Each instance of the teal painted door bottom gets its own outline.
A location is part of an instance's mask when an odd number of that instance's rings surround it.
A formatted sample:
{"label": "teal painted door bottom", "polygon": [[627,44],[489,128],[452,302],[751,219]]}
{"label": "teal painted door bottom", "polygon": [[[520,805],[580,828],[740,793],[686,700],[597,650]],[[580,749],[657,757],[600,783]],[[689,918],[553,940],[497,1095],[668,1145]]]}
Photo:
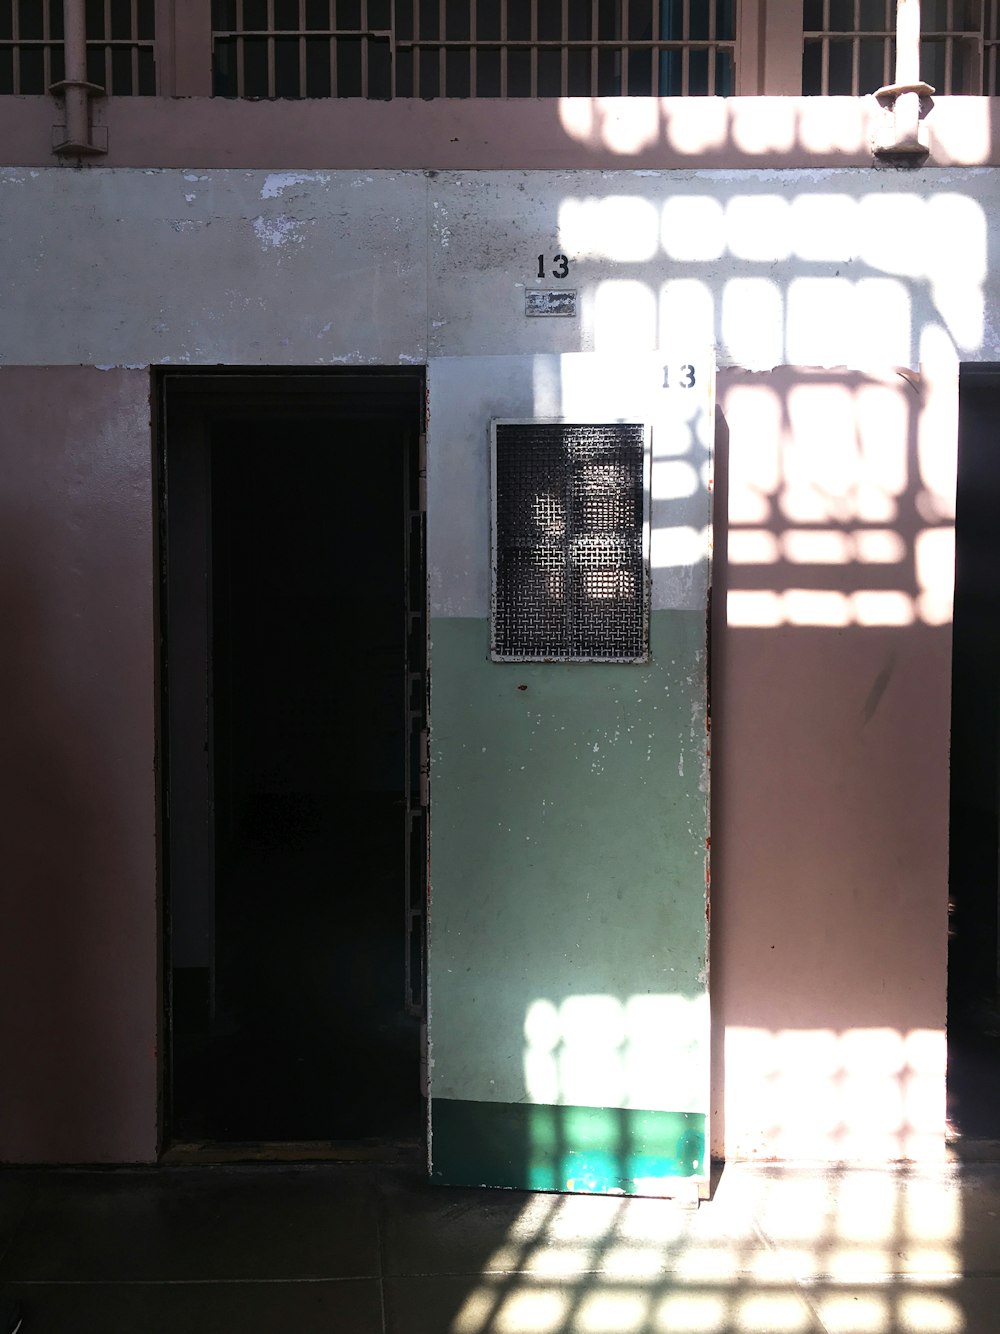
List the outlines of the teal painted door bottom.
{"label": "teal painted door bottom", "polygon": [[485,1185],[527,1190],[636,1195],[668,1195],[680,1181],[697,1182],[708,1179],[708,1166],[705,1160],[706,1122],[705,1114],[557,1105],[517,1104],[432,1099],[431,1116],[433,1129],[431,1178],[441,1184],[471,1186]]}

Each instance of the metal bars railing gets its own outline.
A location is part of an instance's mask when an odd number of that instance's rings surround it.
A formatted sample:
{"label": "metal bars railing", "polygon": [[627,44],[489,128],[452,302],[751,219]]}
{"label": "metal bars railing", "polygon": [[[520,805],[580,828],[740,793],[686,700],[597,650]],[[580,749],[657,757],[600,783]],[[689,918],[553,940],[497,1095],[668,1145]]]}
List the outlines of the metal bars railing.
{"label": "metal bars railing", "polygon": [[1000,0],[983,0],[982,43],[982,81],[981,94],[988,96],[996,96],[1000,91],[1000,17]]}
{"label": "metal bars railing", "polygon": [[[87,79],[113,95],[152,95],[156,93],[154,0],[85,0]],[[0,0],[0,94],[39,95],[64,78],[63,25],[63,0]]]}
{"label": "metal bars railing", "polygon": [[392,37],[389,0],[332,0],[282,0],[213,0],[213,90],[216,96],[269,98],[332,97],[352,96],[386,98],[392,95],[390,75]]}
{"label": "metal bars railing", "polygon": [[18,94],[35,95],[44,93],[51,84],[63,79],[63,0],[30,0],[29,4],[21,0],[0,0],[0,94]]}
{"label": "metal bars railing", "polygon": [[[893,82],[895,61],[895,0],[803,0],[803,94],[861,96]],[[997,62],[995,48],[1000,38],[996,26],[997,0],[921,0],[920,74],[940,94],[986,94],[994,92]]]}
{"label": "metal bars railing", "polygon": [[[417,12],[413,36],[397,41],[398,60],[408,85],[418,95],[533,97],[727,94],[733,90],[735,34],[730,0],[616,0],[613,5],[598,0],[498,0],[492,5],[467,5],[470,21],[455,33],[445,19],[446,4],[441,0],[441,19],[427,34]],[[425,70],[429,61],[433,72],[429,80]],[[407,59],[413,64],[408,78]]]}
{"label": "metal bars railing", "polygon": [[735,89],[735,0],[213,0],[213,86],[216,95],[234,97],[514,97],[728,95]]}
{"label": "metal bars railing", "polygon": [[154,37],[155,33],[155,0],[86,0],[87,76],[89,81],[103,87],[112,95],[154,95],[156,90]]}

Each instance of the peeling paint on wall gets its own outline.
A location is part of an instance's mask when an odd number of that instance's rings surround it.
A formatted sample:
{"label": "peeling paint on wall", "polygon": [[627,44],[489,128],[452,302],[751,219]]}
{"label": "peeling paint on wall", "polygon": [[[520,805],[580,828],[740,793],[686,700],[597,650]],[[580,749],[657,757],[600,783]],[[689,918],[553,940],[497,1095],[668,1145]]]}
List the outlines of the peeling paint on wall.
{"label": "peeling paint on wall", "polygon": [[[916,367],[939,342],[965,360],[1000,360],[993,310],[1000,307],[1000,278],[988,265],[1000,208],[997,173],[973,168],[880,174],[857,168],[777,171],[380,172],[93,169],[78,173],[58,168],[0,170],[0,184],[9,184],[0,257],[10,281],[0,360],[63,365],[170,359],[244,364],[309,362],[315,330],[338,308],[338,355],[373,363],[440,355],[651,349],[669,332],[718,349],[720,363],[762,369],[784,364]],[[553,283],[538,276],[539,255],[566,255],[566,285],[578,292],[578,319],[539,325],[525,320],[525,293]],[[263,297],[259,319],[226,317],[219,292],[241,284]],[[153,337],[151,310],[169,305],[169,341]],[[282,310],[280,344],[273,315]]]}
{"label": "peeling paint on wall", "polygon": [[272,218],[266,218],[259,216],[251,221],[257,238],[265,248],[280,249],[289,244],[303,245],[305,223],[298,219],[283,215]]}
{"label": "peeling paint on wall", "polygon": [[312,173],[285,172],[269,174],[264,182],[260,192],[260,199],[272,199],[281,197],[287,190],[296,185],[322,183],[325,179],[320,173]]}

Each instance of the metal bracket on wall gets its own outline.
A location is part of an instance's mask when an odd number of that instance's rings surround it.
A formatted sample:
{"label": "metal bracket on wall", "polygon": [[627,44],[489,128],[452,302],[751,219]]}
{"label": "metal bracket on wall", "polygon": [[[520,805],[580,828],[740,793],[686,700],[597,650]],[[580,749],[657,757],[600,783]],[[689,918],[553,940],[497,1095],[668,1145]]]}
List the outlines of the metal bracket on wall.
{"label": "metal bracket on wall", "polygon": [[106,126],[94,126],[91,113],[91,99],[105,96],[104,87],[82,80],[64,80],[51,85],[49,92],[63,98],[66,112],[65,124],[53,126],[52,152],[61,157],[87,157],[105,155],[108,150],[108,134]]}
{"label": "metal bracket on wall", "polygon": [[50,86],[49,92],[63,99],[65,111],[65,125],[53,129],[53,152],[60,157],[77,158],[97,156],[107,153],[107,129],[102,127],[103,134],[96,133],[92,121],[92,98],[105,96],[105,88],[87,80],[86,8],[83,0],[63,0],[64,54],[65,77]]}
{"label": "metal bracket on wall", "polygon": [[875,157],[906,165],[920,165],[929,153],[922,122],[933,106],[932,98],[935,88],[922,81],[913,83],[888,85],[876,91],[874,96],[887,115],[885,123],[873,146]]}
{"label": "metal bracket on wall", "polygon": [[918,166],[925,160],[928,152],[925,126],[921,123],[933,106],[932,97],[935,89],[920,78],[921,36],[920,0],[896,0],[896,18],[895,81],[877,90],[873,96],[888,114],[888,121],[877,135],[872,147],[875,157],[890,165]]}

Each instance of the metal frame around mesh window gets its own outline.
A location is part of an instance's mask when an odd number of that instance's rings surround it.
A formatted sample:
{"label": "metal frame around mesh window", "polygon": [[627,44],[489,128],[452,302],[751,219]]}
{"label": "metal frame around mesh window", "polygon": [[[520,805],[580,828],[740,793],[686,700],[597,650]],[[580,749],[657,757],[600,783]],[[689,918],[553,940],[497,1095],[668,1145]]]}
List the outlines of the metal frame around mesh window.
{"label": "metal frame around mesh window", "polygon": [[643,662],[649,657],[649,492],[651,434],[649,426],[635,421],[570,421],[559,419],[496,419],[491,422],[491,657],[494,661]]}

